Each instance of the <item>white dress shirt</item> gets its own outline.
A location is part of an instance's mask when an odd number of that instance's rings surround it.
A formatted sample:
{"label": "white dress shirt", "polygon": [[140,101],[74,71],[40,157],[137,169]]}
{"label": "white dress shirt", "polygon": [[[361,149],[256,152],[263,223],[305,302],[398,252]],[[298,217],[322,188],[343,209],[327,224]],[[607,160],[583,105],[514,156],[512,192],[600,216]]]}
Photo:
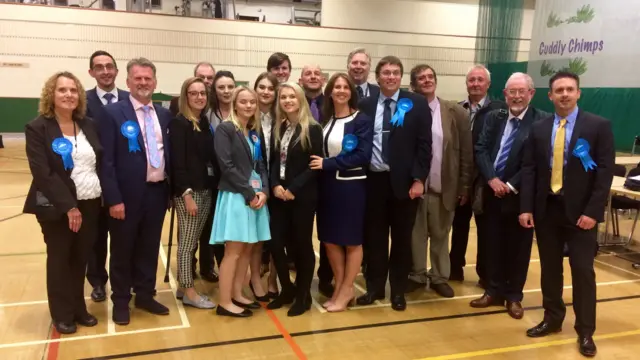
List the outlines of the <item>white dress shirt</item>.
{"label": "white dress shirt", "polygon": [[115,86],[111,91],[107,92],[100,88],[101,87],[96,86],[96,93],[103,105],[107,105],[107,99],[104,98],[104,95],[108,93],[109,93],[115,96],[114,97],[112,101],[112,103],[118,102],[119,101],[118,96],[118,90]]}

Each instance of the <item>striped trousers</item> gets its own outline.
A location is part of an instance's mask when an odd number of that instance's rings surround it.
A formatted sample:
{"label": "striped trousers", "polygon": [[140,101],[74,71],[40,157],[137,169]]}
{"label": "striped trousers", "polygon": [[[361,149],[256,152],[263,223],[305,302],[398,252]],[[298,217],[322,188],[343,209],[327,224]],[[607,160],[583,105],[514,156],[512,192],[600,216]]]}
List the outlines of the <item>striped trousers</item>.
{"label": "striped trousers", "polygon": [[192,216],[187,213],[185,200],[181,197],[175,197],[175,203],[178,220],[178,249],[177,253],[178,269],[178,283],[181,288],[190,288],[194,287],[192,270],[193,260],[192,256],[198,244],[200,236],[210,213],[212,199],[210,189],[193,192],[192,197],[196,204],[198,210],[196,216]]}

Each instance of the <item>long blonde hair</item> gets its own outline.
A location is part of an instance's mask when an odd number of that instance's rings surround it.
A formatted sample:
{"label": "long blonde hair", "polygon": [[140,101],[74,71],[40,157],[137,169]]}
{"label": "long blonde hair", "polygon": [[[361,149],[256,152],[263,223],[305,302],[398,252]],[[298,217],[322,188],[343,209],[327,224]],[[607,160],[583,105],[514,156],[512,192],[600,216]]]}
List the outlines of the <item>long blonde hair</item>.
{"label": "long blonde hair", "polygon": [[259,135],[261,132],[261,123],[259,115],[258,101],[258,97],[256,92],[250,88],[244,85],[240,85],[235,88],[232,95],[230,117],[227,121],[231,121],[238,130],[244,130],[242,126],[238,120],[236,113],[236,102],[238,97],[240,93],[246,91],[252,94],[252,95],[256,101],[256,110],[249,120],[246,128],[249,130],[255,130]]}
{"label": "long blonde hair", "polygon": [[71,73],[66,71],[56,73],[47,79],[42,89],[38,107],[39,114],[47,118],[55,118],[55,92],[57,84],[57,81],[61,76],[72,80],[75,84],[78,96],[78,104],[72,113],[72,119],[79,120],[84,118],[86,114],[86,94],[81,82],[76,76]]}
{"label": "long blonde hair", "polygon": [[299,103],[298,118],[298,122],[301,127],[300,135],[298,139],[301,143],[302,147],[305,151],[311,147],[311,143],[309,135],[309,127],[318,124],[313,117],[310,111],[310,109],[303,90],[297,83],[291,82],[280,83],[277,95],[276,119],[274,131],[275,142],[275,146],[278,147],[281,139],[281,128],[283,123],[288,120],[286,113],[282,107],[280,101],[281,93],[284,88],[289,88],[294,90],[297,99]]}
{"label": "long blonde hair", "polygon": [[[179,107],[179,113],[183,115],[186,119],[190,121],[193,125],[194,130],[200,132],[201,130],[199,125],[200,119],[199,117],[196,117],[193,110],[189,104],[188,99],[188,90],[191,85],[195,83],[201,83],[204,87],[207,94],[206,104],[208,104],[209,92],[206,85],[202,79],[197,77],[191,77],[184,81],[182,86],[178,103]],[[206,113],[208,106],[205,106],[201,113],[202,114]]]}

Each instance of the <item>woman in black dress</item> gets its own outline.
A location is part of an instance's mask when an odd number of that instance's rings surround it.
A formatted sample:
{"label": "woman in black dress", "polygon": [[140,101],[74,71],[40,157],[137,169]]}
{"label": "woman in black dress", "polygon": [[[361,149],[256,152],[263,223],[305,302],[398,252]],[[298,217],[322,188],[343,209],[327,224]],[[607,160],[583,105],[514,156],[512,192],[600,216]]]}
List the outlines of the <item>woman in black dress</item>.
{"label": "woman in black dress", "polygon": [[323,110],[324,144],[324,158],[312,155],[311,169],[322,170],[319,180],[319,197],[317,215],[317,231],[319,240],[324,244],[335,278],[335,290],[332,298],[323,304],[327,311],[333,312],[344,311],[355,295],[353,285],[361,265],[363,254],[362,250],[366,196],[366,170],[372,155],[373,129],[374,121],[367,115],[357,111],[357,94],[355,85],[345,73],[337,73],[331,77],[325,89],[325,101]]}

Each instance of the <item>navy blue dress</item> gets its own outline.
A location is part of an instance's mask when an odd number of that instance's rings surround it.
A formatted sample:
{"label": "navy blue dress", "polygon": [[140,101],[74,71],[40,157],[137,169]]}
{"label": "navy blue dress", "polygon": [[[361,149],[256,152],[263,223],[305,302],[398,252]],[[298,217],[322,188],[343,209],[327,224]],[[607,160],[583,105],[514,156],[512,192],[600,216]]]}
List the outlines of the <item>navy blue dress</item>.
{"label": "navy blue dress", "polygon": [[[319,195],[317,215],[317,233],[320,241],[342,246],[353,246],[362,245],[363,241],[364,223],[366,200],[366,173],[372,154],[373,130],[373,120],[364,113],[357,112],[344,118],[331,119],[324,127],[324,153],[323,170],[319,179]],[[348,133],[357,136],[357,146],[350,152],[343,152],[342,145],[343,139]]]}

